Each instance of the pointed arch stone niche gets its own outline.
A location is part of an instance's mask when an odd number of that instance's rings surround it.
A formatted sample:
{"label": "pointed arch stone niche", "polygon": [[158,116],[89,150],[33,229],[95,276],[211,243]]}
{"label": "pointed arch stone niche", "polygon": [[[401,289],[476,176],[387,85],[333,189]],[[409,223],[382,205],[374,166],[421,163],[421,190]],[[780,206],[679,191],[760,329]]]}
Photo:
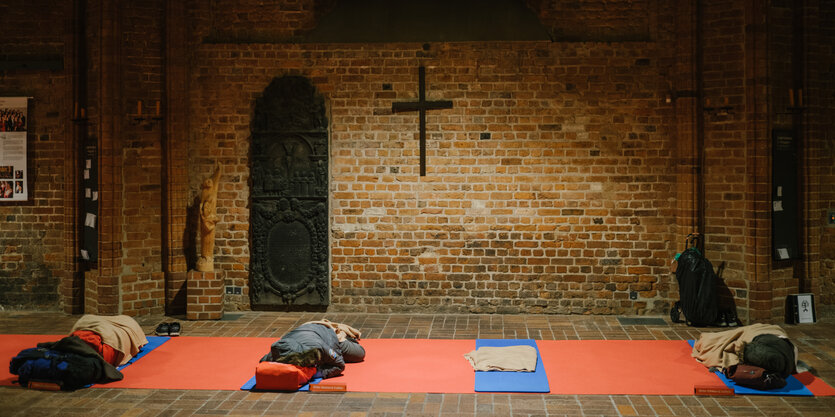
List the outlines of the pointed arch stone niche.
{"label": "pointed arch stone niche", "polygon": [[251,237],[250,296],[251,308],[261,310],[275,310],[297,308],[321,309],[329,305],[328,230],[328,133],[324,100],[307,78],[298,76],[282,76],[274,79],[256,102],[252,125],[251,162]]}

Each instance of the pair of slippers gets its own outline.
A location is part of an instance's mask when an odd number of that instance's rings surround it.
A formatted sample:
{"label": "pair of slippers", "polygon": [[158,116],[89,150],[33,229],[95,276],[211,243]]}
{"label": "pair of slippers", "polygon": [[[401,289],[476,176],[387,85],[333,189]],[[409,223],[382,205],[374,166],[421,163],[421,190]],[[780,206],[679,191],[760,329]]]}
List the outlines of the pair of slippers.
{"label": "pair of slippers", "polygon": [[181,325],[177,322],[173,322],[171,323],[162,323],[157,326],[154,333],[158,336],[180,336]]}

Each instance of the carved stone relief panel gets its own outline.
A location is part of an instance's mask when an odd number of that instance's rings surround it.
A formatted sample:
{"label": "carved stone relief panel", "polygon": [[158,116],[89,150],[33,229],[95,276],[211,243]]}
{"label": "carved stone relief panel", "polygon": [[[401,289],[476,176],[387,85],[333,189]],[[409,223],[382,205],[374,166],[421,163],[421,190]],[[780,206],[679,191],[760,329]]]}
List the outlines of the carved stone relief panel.
{"label": "carved stone relief panel", "polygon": [[252,127],[252,150],[251,261],[250,282],[251,304],[254,309],[278,309],[290,306],[327,306],[329,302],[328,233],[328,140],[324,101],[307,79],[302,77],[288,76],[274,79],[257,102]]}

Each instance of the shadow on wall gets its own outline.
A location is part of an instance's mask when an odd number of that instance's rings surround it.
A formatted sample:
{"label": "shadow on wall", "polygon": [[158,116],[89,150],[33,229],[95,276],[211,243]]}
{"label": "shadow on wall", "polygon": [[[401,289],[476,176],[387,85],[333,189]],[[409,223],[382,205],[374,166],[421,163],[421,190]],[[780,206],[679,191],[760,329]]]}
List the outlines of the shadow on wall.
{"label": "shadow on wall", "polygon": [[735,298],[732,291],[725,282],[723,276],[723,274],[726,264],[723,260],[718,267],[716,272],[717,280],[717,291],[719,311],[722,312],[732,312],[733,317],[738,317],[737,307],[735,302]]}
{"label": "shadow on wall", "polygon": [[196,195],[192,203],[187,208],[187,216],[186,225],[183,234],[183,247],[186,264],[188,271],[195,270],[198,258],[198,247],[197,236],[199,232],[199,224],[200,196]]}

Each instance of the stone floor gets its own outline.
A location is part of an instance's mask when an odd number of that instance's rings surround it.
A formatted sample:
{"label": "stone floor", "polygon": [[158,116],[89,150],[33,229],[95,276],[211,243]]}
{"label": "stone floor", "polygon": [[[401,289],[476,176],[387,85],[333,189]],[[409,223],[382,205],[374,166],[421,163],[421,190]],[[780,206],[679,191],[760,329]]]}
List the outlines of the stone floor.
{"label": "stone floor", "polygon": [[[0,416],[185,416],[198,415],[253,416],[293,415],[302,416],[580,416],[835,416],[835,397],[798,397],[750,396],[722,397],[620,395],[604,396],[534,394],[318,393],[254,393],[243,391],[202,391],[118,389],[84,389],[73,392],[50,392],[0,386]],[[670,323],[668,318],[659,318],[664,324],[635,324],[613,316],[473,315],[314,313],[241,312],[227,315],[221,321],[186,321],[179,317],[144,317],[138,320],[149,335],[161,321],[181,321],[184,336],[280,337],[284,332],[304,322],[324,317],[362,329],[364,338],[434,338],[445,339],[506,338],[528,338],[545,340],[642,339],[676,340],[697,338],[701,330],[713,331],[722,329],[700,329]],[[815,324],[783,325],[800,350],[800,359],[813,368],[815,373],[831,385],[835,385],[835,319],[824,319]],[[67,334],[78,316],[38,312],[1,312],[0,332],[10,334]]]}

